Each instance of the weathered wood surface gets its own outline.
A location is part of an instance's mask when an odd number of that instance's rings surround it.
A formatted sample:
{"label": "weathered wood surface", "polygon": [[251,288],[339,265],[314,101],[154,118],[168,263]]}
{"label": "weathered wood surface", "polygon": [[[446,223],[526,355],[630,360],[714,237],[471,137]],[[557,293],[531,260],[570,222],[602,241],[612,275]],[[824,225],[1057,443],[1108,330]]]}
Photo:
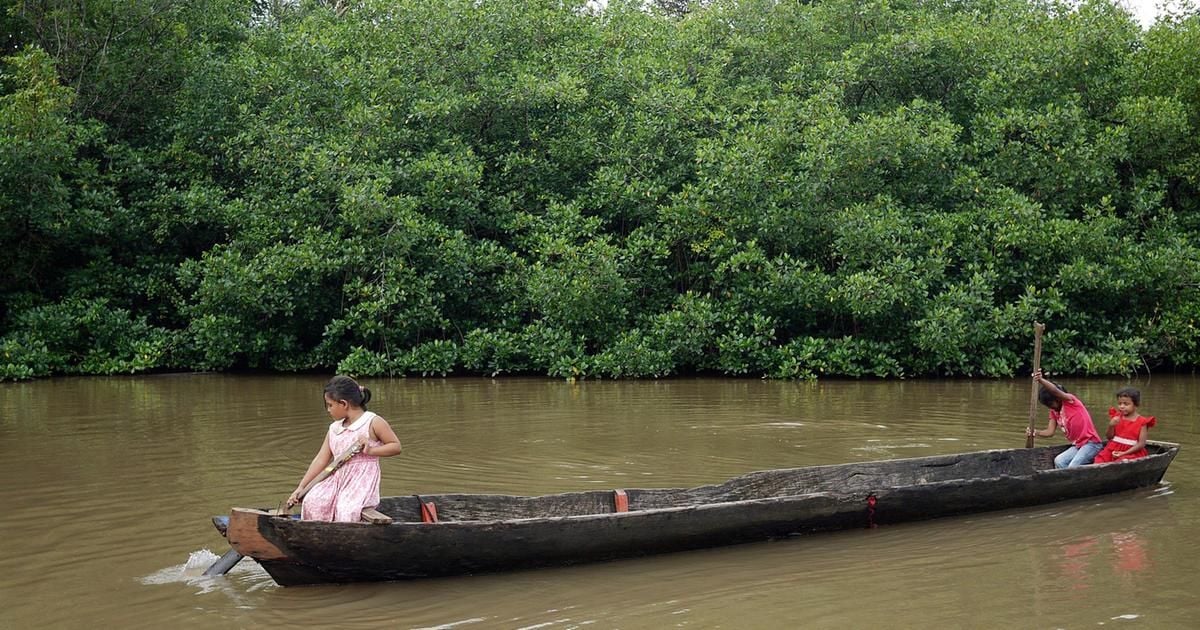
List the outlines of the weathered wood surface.
{"label": "weathered wood surface", "polygon": [[362,510],[361,517],[362,521],[373,524],[389,524],[393,522],[393,518],[372,508],[365,508]]}
{"label": "weathered wood surface", "polygon": [[[1035,424],[1037,416],[1039,385],[1035,379],[1032,384],[1028,428],[1031,433],[1027,435],[1026,444],[1026,448],[1033,448],[1035,444],[1035,437],[1032,433],[1036,428]],[[1040,372],[1040,365],[1042,345],[1042,336],[1045,329],[1045,325],[1034,321],[1033,325],[1035,337],[1033,360],[1033,374]]]}
{"label": "weathered wood surface", "polygon": [[694,488],[624,489],[629,512],[617,512],[613,491],[582,492],[530,497],[499,495],[421,495],[437,505],[440,523],[421,523],[417,497],[385,497],[377,509],[396,521],[388,525],[307,522],[275,518],[263,511],[235,509],[229,521],[229,539],[234,548],[257,559],[280,585],[402,579],[509,570],[536,566],[567,564],[690,549],[991,510],[1029,506],[1150,486],[1160,481],[1179,446],[1156,442],[1147,445],[1152,455],[1141,460],[1055,471],[1051,460],[1065,446],[990,451],[953,455],[755,472],[719,484]]}
{"label": "weathered wood surface", "polygon": [[[345,451],[337,455],[325,468],[300,490],[296,497],[302,500],[310,490],[347,462],[364,448],[362,444],[355,444]],[[204,571],[203,576],[222,576],[230,570],[242,559],[243,555],[238,553],[239,545],[232,544],[234,539],[230,538],[231,544],[234,548],[225,554]],[[246,541],[241,545],[248,549],[258,549],[260,554],[270,553],[269,549],[265,551],[255,543],[251,543],[245,532],[240,530],[234,534]],[[223,535],[229,539],[229,520],[219,521],[215,517],[213,523]],[[267,512],[270,516],[279,516],[290,518],[291,505],[286,505],[286,509],[271,510]],[[381,518],[368,517],[368,522],[386,523],[391,521],[390,517],[376,513]]]}

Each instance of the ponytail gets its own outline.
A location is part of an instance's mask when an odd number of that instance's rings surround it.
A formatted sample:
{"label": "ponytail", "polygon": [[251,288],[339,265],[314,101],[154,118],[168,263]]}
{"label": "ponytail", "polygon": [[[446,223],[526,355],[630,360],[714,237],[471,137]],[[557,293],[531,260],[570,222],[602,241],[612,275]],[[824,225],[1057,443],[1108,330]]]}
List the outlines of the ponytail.
{"label": "ponytail", "polygon": [[323,392],[328,395],[334,400],[343,400],[355,406],[366,410],[371,397],[371,392],[368,388],[360,386],[352,377],[341,375],[336,375],[325,386]]}

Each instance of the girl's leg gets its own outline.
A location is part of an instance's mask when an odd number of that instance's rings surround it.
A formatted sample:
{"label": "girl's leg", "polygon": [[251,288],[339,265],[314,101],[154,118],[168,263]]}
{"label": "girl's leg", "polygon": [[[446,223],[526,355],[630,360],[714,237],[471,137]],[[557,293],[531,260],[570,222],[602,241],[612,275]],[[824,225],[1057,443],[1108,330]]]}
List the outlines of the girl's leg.
{"label": "girl's leg", "polygon": [[1102,443],[1098,442],[1089,442],[1079,449],[1068,465],[1068,468],[1091,464],[1102,447]]}
{"label": "girl's leg", "polygon": [[1054,463],[1056,468],[1060,469],[1069,467],[1079,451],[1079,447],[1072,446],[1067,449],[1054,458]]}

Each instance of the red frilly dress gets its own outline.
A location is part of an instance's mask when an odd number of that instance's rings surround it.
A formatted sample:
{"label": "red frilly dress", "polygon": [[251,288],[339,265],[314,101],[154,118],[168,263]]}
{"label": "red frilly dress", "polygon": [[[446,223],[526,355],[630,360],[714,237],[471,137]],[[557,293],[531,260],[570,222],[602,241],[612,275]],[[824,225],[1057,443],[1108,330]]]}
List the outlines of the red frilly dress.
{"label": "red frilly dress", "polygon": [[[1143,426],[1149,428],[1156,425],[1156,417],[1139,416],[1132,420],[1123,419],[1116,425],[1114,435],[1099,454],[1095,458],[1093,463],[1101,463],[1136,459],[1147,456],[1148,452],[1144,447],[1118,457],[1113,457],[1113,452],[1119,450],[1126,450],[1137,443]],[[1114,408],[1110,408],[1109,413],[1110,418],[1116,418],[1119,414]]]}

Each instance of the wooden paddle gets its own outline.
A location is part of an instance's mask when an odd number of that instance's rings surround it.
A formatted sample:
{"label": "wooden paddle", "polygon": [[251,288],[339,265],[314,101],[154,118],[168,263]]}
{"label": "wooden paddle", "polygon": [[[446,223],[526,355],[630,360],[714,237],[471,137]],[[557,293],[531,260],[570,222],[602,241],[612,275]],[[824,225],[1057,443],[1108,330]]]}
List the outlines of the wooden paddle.
{"label": "wooden paddle", "polygon": [[[363,444],[354,444],[350,448],[334,457],[329,464],[308,483],[301,490],[297,496],[298,500],[302,501],[309,491],[319,483],[327,478],[345,463],[362,450]],[[287,505],[286,501],[280,506],[286,506],[276,511],[279,515],[289,515],[292,505]]]}
{"label": "wooden paddle", "polygon": [[[345,451],[339,454],[307,484],[298,492],[297,499],[302,500],[312,488],[332,474],[345,463],[362,450],[362,444],[355,444]],[[204,571],[203,576],[217,576],[224,575],[234,567],[244,557],[235,549],[231,549]],[[285,499],[278,509],[269,511],[272,515],[277,516],[290,517],[290,510],[292,506],[287,504]]]}
{"label": "wooden paddle", "polygon": [[[1040,368],[1040,363],[1042,344],[1042,335],[1045,328],[1044,324],[1034,322],[1033,326],[1035,335],[1033,366],[1033,372],[1036,373]],[[1031,431],[1035,430],[1035,424],[1036,420],[1039,388],[1039,384],[1033,381],[1029,414],[1029,428]],[[1026,440],[1026,448],[1032,448],[1034,445],[1035,438],[1031,433]]]}

